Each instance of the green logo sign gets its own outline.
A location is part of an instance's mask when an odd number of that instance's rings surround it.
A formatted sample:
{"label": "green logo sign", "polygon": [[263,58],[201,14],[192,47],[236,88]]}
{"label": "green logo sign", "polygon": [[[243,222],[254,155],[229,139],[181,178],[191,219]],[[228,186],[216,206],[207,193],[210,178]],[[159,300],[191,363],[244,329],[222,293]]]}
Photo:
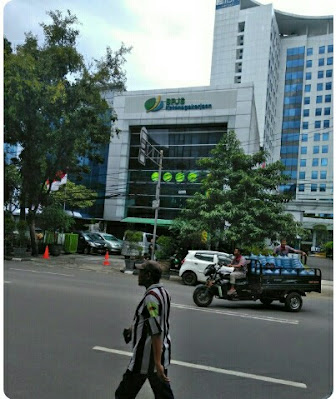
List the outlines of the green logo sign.
{"label": "green logo sign", "polygon": [[151,180],[154,182],[158,181],[159,173],[157,172],[153,172],[151,176]]}
{"label": "green logo sign", "polygon": [[196,110],[211,109],[213,104],[206,104],[202,103],[196,104],[186,104],[186,100],[182,97],[178,98],[167,98],[165,101],[161,100],[161,95],[157,95],[159,96],[148,99],[144,104],[146,112],[156,112],[162,109],[169,111],[174,110],[185,110],[183,111],[192,110]]}
{"label": "green logo sign", "polygon": [[166,182],[170,182],[172,179],[172,174],[169,172],[167,172],[163,174],[163,180]]}
{"label": "green logo sign", "polygon": [[160,95],[155,98],[151,98],[146,101],[144,105],[147,112],[154,112],[158,111],[163,108],[163,101],[161,101],[161,97]]}

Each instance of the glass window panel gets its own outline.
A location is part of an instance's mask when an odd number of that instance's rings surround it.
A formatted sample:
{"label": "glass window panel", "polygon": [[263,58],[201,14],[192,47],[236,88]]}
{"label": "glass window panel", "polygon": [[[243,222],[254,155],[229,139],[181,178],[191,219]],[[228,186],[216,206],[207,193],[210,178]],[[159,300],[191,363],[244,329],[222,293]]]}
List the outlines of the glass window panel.
{"label": "glass window panel", "polygon": [[330,107],[326,107],[325,109],[324,107],[324,115],[330,115],[331,108]]}
{"label": "glass window panel", "polygon": [[327,65],[332,65],[333,63],[333,57],[328,57],[327,60]]}
{"label": "glass window panel", "polygon": [[318,83],[317,86],[317,91],[322,91],[323,89],[323,83]]}
{"label": "glass window panel", "polygon": [[306,167],[306,159],[300,159],[300,166],[302,167]]}
{"label": "glass window panel", "polygon": [[305,105],[310,104],[310,97],[304,97],[304,104],[307,104]]}
{"label": "glass window panel", "polygon": [[327,171],[321,171],[320,174],[320,179],[326,179],[327,177]]}
{"label": "glass window panel", "polygon": [[318,73],[318,77],[319,79],[324,77],[324,71],[323,70],[319,70]]}
{"label": "glass window panel", "polygon": [[307,142],[308,140],[308,134],[307,133],[303,133],[301,137],[301,141],[303,142]]}
{"label": "glass window panel", "polygon": [[313,146],[313,154],[318,154],[319,152],[319,146]]}
{"label": "glass window panel", "polygon": [[302,171],[300,172],[299,173],[299,179],[304,180],[305,178],[305,173],[306,172]]}
{"label": "glass window panel", "polygon": [[306,80],[311,80],[312,78],[312,73],[311,72],[307,72],[306,75]]}
{"label": "glass window panel", "polygon": [[307,56],[312,55],[313,55],[313,48],[307,48]]}
{"label": "glass window panel", "polygon": [[326,85],[325,89],[327,90],[331,90],[332,88],[332,82],[327,82]]}
{"label": "glass window panel", "polygon": [[305,146],[303,147],[301,147],[301,154],[307,154],[307,147]]}
{"label": "glass window panel", "polygon": [[308,68],[312,67],[312,60],[307,60],[306,63],[306,68]]}
{"label": "glass window panel", "polygon": [[310,92],[311,90],[311,85],[309,84],[310,85],[305,85],[305,92]]}
{"label": "glass window panel", "polygon": [[326,192],[326,185],[327,184],[324,183],[320,184],[320,192]]}
{"label": "glass window panel", "polygon": [[331,95],[326,95],[325,98],[325,102],[329,103],[330,101],[331,103]]}
{"label": "glass window panel", "polygon": [[316,103],[322,103],[323,98],[320,94],[320,96],[317,96],[316,99]]}
{"label": "glass window panel", "polygon": [[314,124],[315,128],[320,128],[321,126],[321,121],[315,121]]}
{"label": "glass window panel", "polygon": [[311,184],[311,192],[316,192],[317,190],[317,184]]}
{"label": "glass window panel", "polygon": [[303,122],[302,125],[302,129],[306,129],[304,130],[308,129],[308,122]]}
{"label": "glass window panel", "polygon": [[327,78],[332,77],[333,73],[333,71],[331,70],[326,70],[326,77],[329,77]]}
{"label": "glass window panel", "polygon": [[318,66],[324,66],[324,58],[320,58],[318,61]]}
{"label": "glass window panel", "polygon": [[330,126],[330,120],[324,120],[323,123],[324,128],[329,128]]}
{"label": "glass window panel", "polygon": [[309,117],[310,111],[309,109],[304,109],[303,112],[303,116],[305,117]]}
{"label": "glass window panel", "polygon": [[333,51],[333,45],[331,44],[332,45],[328,45],[328,53],[334,52]]}
{"label": "glass window panel", "polygon": [[314,141],[320,141],[321,135],[320,133],[314,133]]}
{"label": "glass window panel", "polygon": [[325,46],[320,46],[319,49],[319,54],[324,54],[325,52]]}
{"label": "glass window panel", "polygon": [[321,158],[321,166],[328,166],[328,158]]}
{"label": "glass window panel", "polygon": [[318,171],[312,171],[311,174],[311,179],[317,179],[318,177]]}
{"label": "glass window panel", "polygon": [[313,158],[312,161],[312,166],[318,166],[319,162],[319,158]]}
{"label": "glass window panel", "polygon": [[322,136],[322,140],[324,141],[328,141],[329,139],[329,132],[325,133],[323,133]]}
{"label": "glass window panel", "polygon": [[299,184],[299,190],[300,192],[304,192],[305,185],[303,184]]}
{"label": "glass window panel", "polygon": [[323,145],[322,148],[322,153],[328,153],[328,145]]}
{"label": "glass window panel", "polygon": [[315,112],[315,116],[321,116],[322,112],[322,108],[316,108]]}

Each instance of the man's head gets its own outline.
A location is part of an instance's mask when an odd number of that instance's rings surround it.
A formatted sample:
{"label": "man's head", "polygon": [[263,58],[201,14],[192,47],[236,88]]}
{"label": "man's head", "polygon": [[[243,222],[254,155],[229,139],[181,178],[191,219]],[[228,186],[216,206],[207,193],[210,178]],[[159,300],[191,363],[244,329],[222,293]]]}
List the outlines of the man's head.
{"label": "man's head", "polygon": [[147,288],[151,285],[159,282],[161,277],[162,271],[161,267],[158,262],[150,260],[148,260],[143,263],[139,265],[134,266],[139,270],[138,284],[141,286],[145,286]]}
{"label": "man's head", "polygon": [[287,240],[283,238],[282,240],[281,238],[280,244],[281,242],[281,247],[285,247],[287,243],[286,241]]}
{"label": "man's head", "polygon": [[242,251],[240,248],[235,248],[234,251],[234,256],[237,257],[240,255],[241,255]]}

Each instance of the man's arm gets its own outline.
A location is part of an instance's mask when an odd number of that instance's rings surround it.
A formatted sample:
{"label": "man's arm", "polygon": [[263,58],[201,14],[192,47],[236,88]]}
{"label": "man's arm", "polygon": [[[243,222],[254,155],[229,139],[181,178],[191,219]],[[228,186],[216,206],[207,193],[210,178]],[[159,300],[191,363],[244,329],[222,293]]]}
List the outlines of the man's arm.
{"label": "man's arm", "polygon": [[156,334],[151,336],[153,352],[155,366],[156,368],[158,377],[164,381],[169,382],[169,378],[165,375],[163,366],[161,363],[162,343],[161,336],[160,334]]}

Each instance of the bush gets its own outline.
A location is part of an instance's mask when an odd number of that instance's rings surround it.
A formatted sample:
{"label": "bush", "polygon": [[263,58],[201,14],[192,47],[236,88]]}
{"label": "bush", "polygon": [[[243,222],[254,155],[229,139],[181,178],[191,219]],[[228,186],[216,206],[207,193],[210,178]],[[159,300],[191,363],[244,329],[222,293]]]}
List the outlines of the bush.
{"label": "bush", "polygon": [[166,236],[160,236],[157,241],[157,243],[160,247],[160,248],[156,253],[157,260],[168,259],[175,253],[175,241],[172,237]]}
{"label": "bush", "polygon": [[330,241],[326,243],[323,248],[324,249],[326,253],[326,257],[331,257],[332,259],[333,255],[333,241]]}

